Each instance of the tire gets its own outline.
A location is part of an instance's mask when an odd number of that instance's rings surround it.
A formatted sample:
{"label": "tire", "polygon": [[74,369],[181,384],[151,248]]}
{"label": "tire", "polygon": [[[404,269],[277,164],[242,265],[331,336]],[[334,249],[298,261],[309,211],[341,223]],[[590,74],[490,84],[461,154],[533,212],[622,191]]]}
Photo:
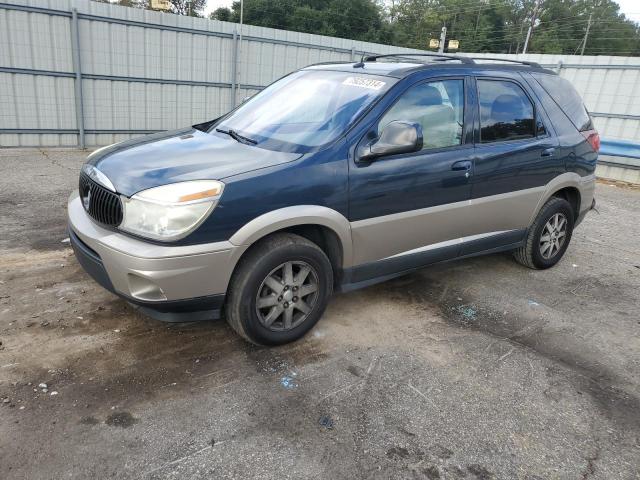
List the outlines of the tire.
{"label": "tire", "polygon": [[[555,265],[563,256],[571,240],[574,224],[574,213],[570,204],[564,199],[557,197],[551,197],[543,206],[529,229],[525,240],[525,244],[514,252],[515,260],[524,266],[534,269],[546,269]],[[562,229],[549,229],[546,223],[550,222],[552,228],[555,224],[555,219],[566,222]],[[549,243],[553,243],[557,243],[549,247]]]}
{"label": "tire", "polygon": [[286,233],[278,233],[265,238],[252,247],[241,259],[231,279],[225,308],[227,322],[241,336],[249,342],[260,345],[280,345],[294,341],[305,335],[317,322],[323,314],[333,290],[333,272],[331,264],[324,252],[314,243],[298,235]]}

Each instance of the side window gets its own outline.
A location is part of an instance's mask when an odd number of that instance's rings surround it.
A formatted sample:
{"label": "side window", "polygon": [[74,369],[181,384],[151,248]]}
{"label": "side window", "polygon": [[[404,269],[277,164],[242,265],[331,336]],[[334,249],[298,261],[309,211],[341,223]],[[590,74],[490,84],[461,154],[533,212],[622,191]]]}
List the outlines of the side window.
{"label": "side window", "polygon": [[403,93],[392,107],[387,111],[378,124],[378,135],[389,122],[400,120],[419,123],[422,127],[423,133],[423,150],[459,145],[462,143],[462,131],[464,111],[464,81],[460,79],[424,83],[413,86]]}
{"label": "side window", "polygon": [[544,134],[544,126],[535,122],[533,105],[520,86],[510,81],[486,80],[477,79],[478,87],[480,110],[481,143],[485,143],[514,140],[535,137],[537,132]]}
{"label": "side window", "polygon": [[556,75],[540,74],[530,74],[537,80],[551,97],[566,114],[579,131],[592,130],[593,126],[590,116],[585,107],[582,99],[578,93],[569,81]]}

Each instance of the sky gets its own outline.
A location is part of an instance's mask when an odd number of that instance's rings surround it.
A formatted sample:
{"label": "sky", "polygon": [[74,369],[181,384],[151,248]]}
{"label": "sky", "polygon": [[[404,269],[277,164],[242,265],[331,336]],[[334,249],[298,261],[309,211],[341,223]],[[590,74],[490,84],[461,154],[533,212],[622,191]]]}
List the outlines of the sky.
{"label": "sky", "polygon": [[207,4],[205,8],[205,12],[206,16],[217,8],[222,6],[231,8],[230,7],[233,2],[233,0],[207,0]]}
{"label": "sky", "polygon": [[627,18],[634,20],[636,22],[640,22],[640,2],[637,0],[616,0],[620,7],[621,12],[625,14]]}
{"label": "sky", "polygon": [[[625,14],[627,18],[631,19],[637,22],[640,22],[640,0],[616,0],[620,7],[621,12]],[[218,7],[223,6],[230,7],[233,1],[234,0],[208,0],[205,10],[207,15]]]}

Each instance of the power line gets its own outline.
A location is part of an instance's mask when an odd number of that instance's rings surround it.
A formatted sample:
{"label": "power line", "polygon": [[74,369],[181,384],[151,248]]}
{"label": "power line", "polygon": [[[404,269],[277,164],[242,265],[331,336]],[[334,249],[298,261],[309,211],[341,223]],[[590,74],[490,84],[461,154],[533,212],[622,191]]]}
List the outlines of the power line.
{"label": "power line", "polygon": [[[334,17],[344,18],[354,20],[359,20],[357,17],[332,10],[320,10],[310,9]],[[451,16],[468,11],[476,11],[485,9],[491,4],[482,4],[468,10],[448,10],[448,15]],[[575,18],[573,17],[561,17],[557,19],[541,21],[533,28],[537,31],[543,28],[557,28],[557,24],[543,27],[541,25],[548,23],[552,21],[554,22],[563,18]],[[252,8],[247,10],[252,12],[261,14],[268,13],[278,13],[275,9],[263,8]],[[483,31],[501,31],[509,29],[516,30],[520,28],[519,24],[515,24]],[[601,20],[595,19],[592,23],[619,23],[623,25],[628,23],[621,20]],[[575,23],[586,23],[589,19],[576,19],[564,23],[565,26],[571,25]],[[431,10],[437,10],[446,6],[434,6],[428,8]],[[277,27],[290,27],[283,23],[277,23]],[[457,30],[456,33],[471,31],[468,29],[466,30]],[[502,4],[506,0],[497,0]],[[432,34],[436,34],[436,32],[428,32]],[[301,4],[296,4],[299,6],[305,6]],[[483,30],[483,26],[478,29]],[[363,28],[367,27],[363,24]]]}
{"label": "power line", "polygon": [[[534,28],[536,32],[569,32],[573,33],[576,29],[569,24],[565,24],[561,25],[552,25]],[[521,27],[517,25],[510,26],[506,26],[487,29],[483,27],[480,27],[479,31],[486,33],[492,33],[496,32],[500,33],[507,32],[514,32]],[[599,33],[620,32],[626,32],[630,31],[625,27],[621,26],[616,28],[610,28],[598,29]],[[457,30],[456,33],[461,34],[468,34],[475,31],[472,27],[467,29]],[[599,22],[594,19],[592,26]]]}
{"label": "power line", "polygon": [[[448,9],[444,16],[449,23],[453,17],[465,12],[476,12],[475,27],[468,24],[460,29],[456,29],[454,38],[458,38],[463,42],[465,50],[495,48],[499,50],[506,50],[518,45],[522,39],[522,30],[523,22],[506,22],[500,26],[482,24],[479,19],[487,9],[508,5],[504,0],[498,0],[479,5],[475,2],[462,2],[456,5],[457,9]],[[532,33],[555,37],[557,41],[568,43],[560,47],[562,51],[573,52],[580,48],[583,37],[581,31],[589,20],[572,16],[539,21],[535,26],[531,26]],[[369,28],[362,18],[343,12],[310,9],[311,14],[317,12],[327,16],[323,18],[321,31],[311,32],[299,29],[287,22],[266,22],[269,27],[302,31],[306,33],[323,33],[331,35],[336,34],[333,22],[337,19],[351,20],[353,34],[365,33]],[[591,27],[597,27],[597,39],[603,41],[620,40],[640,41],[640,33],[632,31],[633,23],[620,19],[597,19],[592,19]],[[262,6],[258,8],[251,8],[244,12],[256,17],[265,14],[279,15],[278,9]],[[440,32],[428,31],[421,29],[407,32],[415,45],[417,40],[421,45],[420,36],[429,35],[436,39]],[[437,12],[447,6],[429,6],[427,10]],[[586,53],[594,50],[589,47],[585,47]],[[402,21],[396,17],[392,24]],[[421,25],[428,28],[429,24],[422,23]],[[623,37],[614,34],[628,34]],[[564,18],[568,20],[561,22],[557,21]],[[473,7],[464,8],[472,3]],[[574,38],[578,33],[580,38]],[[298,2],[297,6],[304,6]]]}

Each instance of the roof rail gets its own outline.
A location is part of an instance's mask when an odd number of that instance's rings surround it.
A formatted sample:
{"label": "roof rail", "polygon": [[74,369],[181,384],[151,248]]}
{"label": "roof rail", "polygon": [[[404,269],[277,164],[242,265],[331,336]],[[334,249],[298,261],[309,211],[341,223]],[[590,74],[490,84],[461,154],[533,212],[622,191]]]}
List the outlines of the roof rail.
{"label": "roof rail", "polygon": [[464,64],[472,64],[476,63],[475,60],[482,61],[503,62],[520,64],[536,68],[544,68],[536,62],[520,60],[491,57],[483,57],[461,56],[436,53],[398,53],[396,54],[367,55],[363,55],[360,62],[355,66],[364,66],[364,62],[374,62],[379,58],[393,57],[398,58],[416,56],[432,57],[434,61],[442,61],[457,60]]}
{"label": "roof rail", "polygon": [[308,65],[305,67],[326,65],[339,64],[350,64],[354,62],[352,61],[342,61],[336,60],[338,61],[333,61],[319,62]]}
{"label": "roof rail", "polygon": [[416,56],[433,57],[435,61],[442,61],[457,60],[463,63],[467,64],[471,64],[475,63],[472,58],[436,53],[398,53],[396,54],[366,55],[363,55],[360,62],[362,64],[365,62],[375,62],[378,58],[395,57],[405,57]]}
{"label": "roof rail", "polygon": [[467,57],[473,60],[488,61],[495,61],[521,64],[529,66],[536,68],[542,68],[542,66],[536,62],[525,61],[512,59],[508,59],[491,57]]}

